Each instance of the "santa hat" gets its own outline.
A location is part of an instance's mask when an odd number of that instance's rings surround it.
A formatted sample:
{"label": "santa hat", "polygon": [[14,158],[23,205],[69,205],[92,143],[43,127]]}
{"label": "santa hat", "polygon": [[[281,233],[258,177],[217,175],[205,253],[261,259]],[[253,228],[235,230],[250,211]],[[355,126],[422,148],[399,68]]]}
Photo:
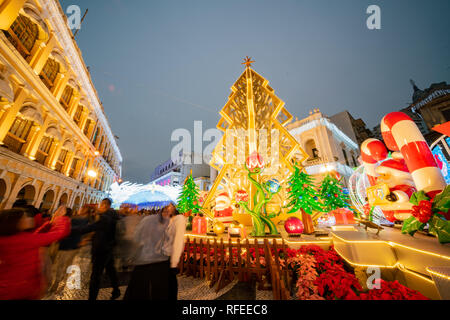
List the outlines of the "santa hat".
{"label": "santa hat", "polygon": [[222,202],[226,202],[230,201],[230,198],[228,193],[227,192],[223,192],[219,194],[216,198],[216,203],[217,201]]}
{"label": "santa hat", "polygon": [[404,160],[402,159],[390,159],[381,163],[379,167],[375,170],[378,174],[393,173],[399,177],[403,177],[406,179],[411,179],[411,176],[409,171]]}

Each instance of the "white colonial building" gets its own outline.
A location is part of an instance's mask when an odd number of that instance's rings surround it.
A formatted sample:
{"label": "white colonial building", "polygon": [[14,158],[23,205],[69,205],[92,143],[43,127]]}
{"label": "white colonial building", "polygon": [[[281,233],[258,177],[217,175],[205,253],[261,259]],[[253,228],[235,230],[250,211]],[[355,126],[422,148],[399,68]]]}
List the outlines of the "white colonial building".
{"label": "white colonial building", "polygon": [[326,174],[332,172],[337,172],[343,177],[346,183],[353,172],[353,168],[358,166],[359,148],[355,141],[352,140],[323,114],[318,109],[314,109],[307,118],[301,120],[297,120],[287,125],[288,130],[298,141],[309,157],[303,164],[307,172],[315,177],[318,184]]}
{"label": "white colonial building", "polygon": [[10,208],[16,200],[22,199],[39,208],[54,210],[61,202],[76,209],[85,203],[95,203],[105,196],[112,182],[119,179],[121,175],[122,156],[80,51],[67,24],[67,19],[57,0],[0,0],[0,208]]}

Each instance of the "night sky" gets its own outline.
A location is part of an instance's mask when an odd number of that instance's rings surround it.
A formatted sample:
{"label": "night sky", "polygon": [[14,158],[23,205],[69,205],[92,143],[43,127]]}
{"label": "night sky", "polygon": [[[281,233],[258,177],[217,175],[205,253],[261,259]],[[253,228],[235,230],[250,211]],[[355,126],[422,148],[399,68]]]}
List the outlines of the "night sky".
{"label": "night sky", "polygon": [[[409,79],[414,79],[420,88],[427,88],[433,82],[450,81],[450,0],[419,1],[311,0],[306,1],[220,0],[161,1],[145,0],[60,0],[63,10],[73,4],[79,5],[83,13],[87,7],[89,11],[77,37],[77,41],[103,103],[114,133],[120,137],[119,144],[124,158],[123,179],[147,184],[154,168],[169,158],[173,144],[170,140],[172,131],[180,127],[193,131],[195,120],[203,120],[203,130],[215,127],[219,119],[218,112],[226,102],[231,86],[244,69],[241,63],[246,54],[254,58],[254,70],[269,80],[277,95],[286,102],[287,109],[296,117],[306,117],[312,108],[318,108],[328,116],[347,109],[356,118],[362,118],[370,128],[376,125],[387,112],[405,107],[411,102],[412,90]],[[381,30],[368,30],[366,26],[366,8],[373,3],[381,7]]]}

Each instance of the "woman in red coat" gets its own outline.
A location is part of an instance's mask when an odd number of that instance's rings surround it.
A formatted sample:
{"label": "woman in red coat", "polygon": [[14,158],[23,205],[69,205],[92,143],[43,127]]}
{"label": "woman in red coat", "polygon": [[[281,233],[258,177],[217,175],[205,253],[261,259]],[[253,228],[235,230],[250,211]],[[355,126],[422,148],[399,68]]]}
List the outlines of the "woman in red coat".
{"label": "woman in red coat", "polygon": [[26,232],[35,228],[35,221],[33,217],[28,216],[26,210],[18,209],[4,210],[0,211],[0,300],[32,300],[39,299],[41,294],[42,274],[42,268],[40,259],[39,248],[49,245],[69,235],[71,227],[70,219],[64,216],[65,212],[65,208],[56,212],[53,221],[50,225],[43,225],[40,229],[33,232]]}

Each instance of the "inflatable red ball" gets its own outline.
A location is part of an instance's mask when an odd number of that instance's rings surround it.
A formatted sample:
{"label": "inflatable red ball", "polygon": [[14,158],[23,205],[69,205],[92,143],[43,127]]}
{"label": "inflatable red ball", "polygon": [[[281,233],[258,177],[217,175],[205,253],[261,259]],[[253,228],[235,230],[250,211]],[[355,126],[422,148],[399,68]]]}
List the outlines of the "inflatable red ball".
{"label": "inflatable red ball", "polygon": [[299,218],[295,217],[291,217],[286,220],[284,225],[285,229],[288,234],[299,234],[303,233],[304,229],[304,227],[303,223]]}

